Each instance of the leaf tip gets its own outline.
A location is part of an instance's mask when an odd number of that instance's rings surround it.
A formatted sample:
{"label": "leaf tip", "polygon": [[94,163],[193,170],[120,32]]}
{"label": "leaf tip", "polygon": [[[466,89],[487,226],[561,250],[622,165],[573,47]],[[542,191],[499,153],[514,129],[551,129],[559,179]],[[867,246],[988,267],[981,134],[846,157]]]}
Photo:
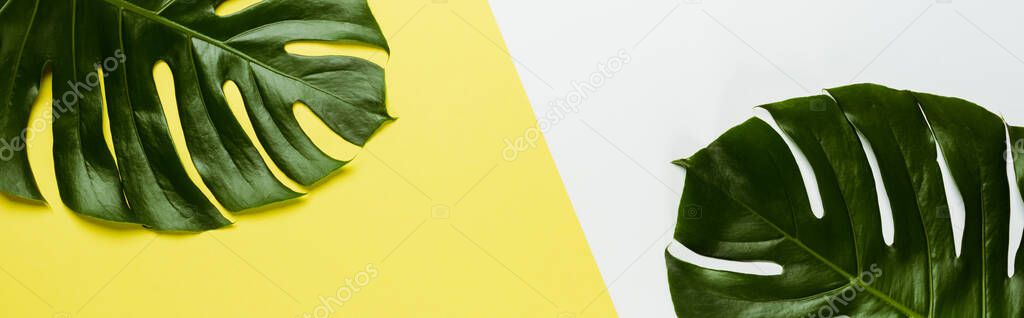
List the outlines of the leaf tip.
{"label": "leaf tip", "polygon": [[671,162],[674,164],[681,167],[685,168],[689,168],[691,167],[691,163],[689,158],[685,158],[683,159],[679,159]]}

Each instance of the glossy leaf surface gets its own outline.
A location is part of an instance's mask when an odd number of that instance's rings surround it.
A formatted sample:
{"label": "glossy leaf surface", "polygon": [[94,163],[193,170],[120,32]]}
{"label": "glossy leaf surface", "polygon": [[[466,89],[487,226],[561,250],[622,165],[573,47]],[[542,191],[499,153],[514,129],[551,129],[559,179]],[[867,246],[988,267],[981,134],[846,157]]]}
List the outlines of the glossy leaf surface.
{"label": "glossy leaf surface", "polygon": [[[230,224],[190,178],[182,164],[194,164],[207,187],[226,209],[238,212],[301,196],[277,180],[255,146],[260,142],[270,158],[287,176],[306,186],[318,182],[345,164],[318,149],[300,127],[292,109],[297,101],[307,105],[336,133],[359,147],[387,120],[383,68],[360,58],[341,56],[311,57],[286,53],[285,44],[303,40],[354,43],[388,50],[387,44],[365,0],[265,0],[228,16],[215,15],[219,0],[1,0],[0,5],[0,136],[4,153],[0,166],[0,192],[29,200],[42,201],[24,146],[31,105],[38,95],[41,76],[52,69],[54,88],[53,102],[54,157],[61,198],[70,209],[90,217],[119,222],[129,222],[164,231],[204,231]],[[153,76],[154,64],[165,61],[173,73],[178,114],[192,163],[183,163],[177,155]],[[251,141],[229,107],[222,86],[232,80],[242,93],[248,117],[259,139]],[[103,120],[109,120],[114,153],[105,144]]]}
{"label": "glossy leaf surface", "polygon": [[[684,262],[666,254],[672,294],[679,317],[982,317],[1021,317],[1024,313],[1024,261],[1020,252],[1015,253],[1015,276],[1008,276],[1011,205],[1021,198],[1010,193],[1024,186],[1024,128],[1008,127],[1000,117],[966,100],[862,84],[828,90],[828,95],[800,98],[763,106],[800,152],[795,152],[772,126],[760,119],[752,119],[732,129],[694,156],[676,162],[688,170],[675,239],[700,255],[735,261],[776,263],[784,268],[781,275],[757,275],[710,269]],[[958,255],[949,210],[958,208],[947,200],[946,185],[961,194],[965,216],[961,248]],[[817,219],[795,153],[804,155],[813,171],[825,213]],[[891,247],[884,240],[880,199],[888,197],[895,232]],[[1012,153],[1016,168],[1006,162]]]}

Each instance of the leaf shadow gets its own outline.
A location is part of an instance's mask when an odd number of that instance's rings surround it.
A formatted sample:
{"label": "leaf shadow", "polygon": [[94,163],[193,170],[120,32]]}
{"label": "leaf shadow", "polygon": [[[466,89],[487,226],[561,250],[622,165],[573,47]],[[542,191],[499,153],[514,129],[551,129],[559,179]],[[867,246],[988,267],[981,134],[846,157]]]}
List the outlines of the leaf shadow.
{"label": "leaf shadow", "polygon": [[46,208],[46,210],[50,210],[49,209],[45,201],[38,201],[19,197],[4,193],[0,193],[0,197],[1,197],[7,200],[15,203],[21,205],[29,206],[35,208]]}

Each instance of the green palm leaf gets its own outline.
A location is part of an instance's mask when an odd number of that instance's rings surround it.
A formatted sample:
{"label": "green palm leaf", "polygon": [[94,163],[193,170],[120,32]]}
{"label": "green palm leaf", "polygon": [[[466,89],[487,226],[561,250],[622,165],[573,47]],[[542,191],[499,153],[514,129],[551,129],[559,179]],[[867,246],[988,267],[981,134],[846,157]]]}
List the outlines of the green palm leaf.
{"label": "green palm leaf", "polygon": [[[54,157],[60,194],[66,205],[82,215],[111,221],[136,223],[161,231],[202,231],[230,224],[188,177],[174,149],[152,74],[154,64],[164,60],[173,72],[177,103],[189,153],[205,184],[224,207],[237,212],[301,196],[276,179],[230,109],[221,88],[226,81],[233,81],[239,88],[259,140],[273,161],[286,175],[304,185],[316,183],[346,163],[323,154],[301,129],[291,109],[294,102],[303,101],[335,132],[359,147],[385,122],[391,119],[385,108],[383,68],[365,60],[347,56],[311,57],[292,55],[283,50],[286,43],[297,41],[343,41],[387,49],[387,44],[365,0],[265,0],[242,11],[222,17],[214,13],[221,0],[0,0],[0,137],[3,141],[0,165],[0,192],[30,200],[42,201],[24,149],[24,136],[32,102],[37,96],[41,77],[45,69],[52,69],[54,81]],[[109,116],[115,154],[107,149],[102,126],[103,116]],[[97,68],[103,68],[104,93],[98,87]],[[104,95],[110,114],[102,113]]]}
{"label": "green palm leaf", "polygon": [[[781,275],[756,275],[707,269],[666,255],[671,291],[679,317],[969,317],[1024,317],[1024,253],[1015,254],[1015,276],[1008,276],[1009,217],[1015,199],[1010,190],[1024,187],[1024,183],[1012,182],[1007,165],[1007,133],[1014,142],[1015,180],[1024,180],[1024,128],[1009,128],[1000,117],[968,101],[865,84],[827,90],[831,96],[806,97],[764,106],[811,165],[825,215],[816,219],[797,161],[786,142],[768,123],[754,118],[736,127],[693,156],[676,162],[688,170],[674,239],[701,255],[735,261],[769,261],[783,266]],[[946,183],[954,183],[962,197],[966,220],[960,253],[955,248],[946,192]],[[879,202],[883,195],[889,199],[895,233],[891,247],[884,242]],[[952,178],[943,179],[943,157]],[[872,176],[875,159],[881,181]]]}

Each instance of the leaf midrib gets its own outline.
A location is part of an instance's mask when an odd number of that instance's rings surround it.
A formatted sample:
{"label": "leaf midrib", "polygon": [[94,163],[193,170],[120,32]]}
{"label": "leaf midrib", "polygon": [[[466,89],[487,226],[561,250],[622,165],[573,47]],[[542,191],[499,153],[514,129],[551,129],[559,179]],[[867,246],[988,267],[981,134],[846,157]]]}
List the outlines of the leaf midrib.
{"label": "leaf midrib", "polygon": [[[888,295],[868,285],[861,282],[860,279],[847,272],[830,261],[807,246],[798,239],[792,236],[774,223],[756,211],[757,210],[735,197],[729,191],[722,191],[729,197],[781,234],[786,239],[792,242],[818,260],[836,272],[850,280],[855,280],[857,284],[861,286],[870,293],[896,309],[911,317],[926,317],[907,307],[893,299]],[[717,187],[721,189],[721,185],[712,183]]]}
{"label": "leaf midrib", "polygon": [[[853,281],[856,277],[842,269],[803,243],[798,239],[791,236],[750,207],[744,203],[740,203],[743,205],[755,215],[774,228],[784,236],[788,240],[789,240],[812,255],[812,256],[828,266],[835,271]],[[912,317],[923,317],[918,313],[907,307],[901,304],[884,293],[856,279],[856,283],[864,288],[877,297],[899,310]]]}
{"label": "leaf midrib", "polygon": [[249,62],[257,65],[277,74],[285,77],[328,95],[344,102],[344,99],[331,92],[325,90],[302,79],[283,72],[278,69],[250,56],[247,54],[219,40],[215,39],[160,15],[156,13],[124,0],[101,0],[120,9],[129,11],[188,35],[188,36],[198,38],[206,42],[232,53]]}
{"label": "leaf midrib", "polygon": [[[793,242],[803,249],[838,273],[851,280],[855,280],[855,284],[860,285],[873,294],[897,309],[912,317],[917,317],[919,314],[897,302],[889,296],[872,288],[868,285],[863,283],[860,278],[848,273],[840,267],[828,260],[823,256],[804,244],[799,240],[788,233],[749,207],[746,207],[765,222],[773,227],[783,235],[787,239]],[[780,171],[778,162],[773,154],[769,157],[777,172]],[[786,200],[794,211],[798,210],[792,206],[793,201],[789,193],[788,189],[784,188],[789,199]],[[859,257],[857,258],[858,266],[858,270],[862,270]],[[794,229],[798,229],[796,220],[793,217]],[[853,250],[857,253],[857,246],[855,240]],[[740,202],[745,206],[747,204]]]}

